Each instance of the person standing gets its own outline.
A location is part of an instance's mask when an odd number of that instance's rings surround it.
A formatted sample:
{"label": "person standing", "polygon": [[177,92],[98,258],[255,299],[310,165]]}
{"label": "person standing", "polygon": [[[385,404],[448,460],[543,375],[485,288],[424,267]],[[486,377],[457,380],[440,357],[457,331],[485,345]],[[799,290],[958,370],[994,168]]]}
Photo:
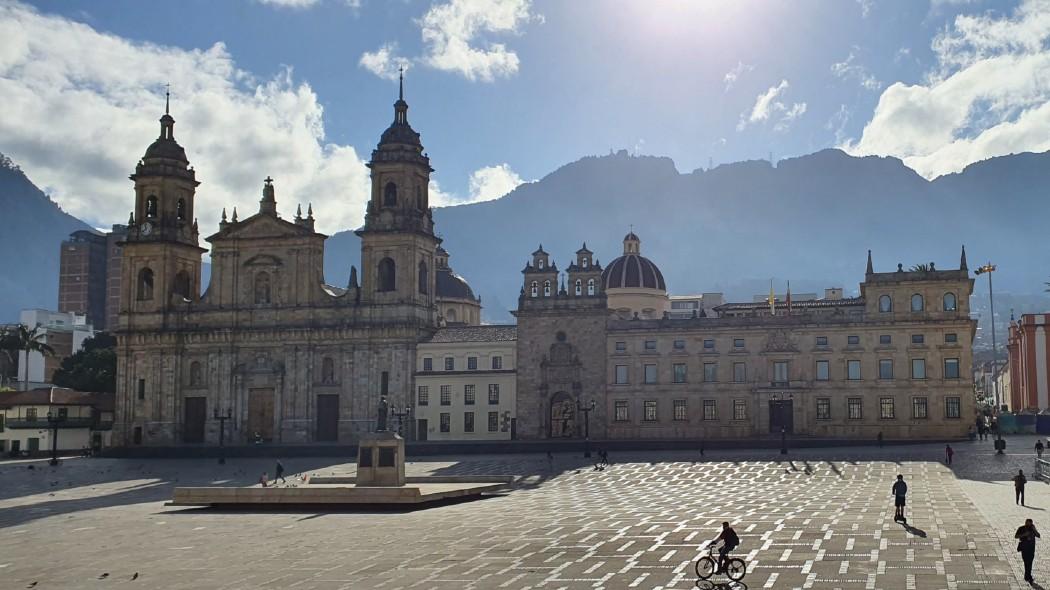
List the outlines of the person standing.
{"label": "person standing", "polygon": [[287,483],[283,475],[285,468],[279,458],[276,463],[275,474],[273,481],[275,485],[278,479],[280,479],[282,483]]}
{"label": "person standing", "polygon": [[950,445],[951,444],[946,444],[945,451],[945,458],[946,464],[950,466],[952,464],[952,460],[954,453],[954,451]]}
{"label": "person standing", "polygon": [[1013,481],[1015,489],[1015,503],[1024,506],[1025,504],[1025,487],[1027,480],[1022,470],[1019,469],[1018,473],[1019,474],[1013,477]]}
{"label": "person standing", "polygon": [[894,518],[895,522],[899,521],[906,524],[905,507],[905,502],[907,491],[907,485],[904,481],[903,475],[898,474],[896,482],[892,485],[892,494],[895,499],[895,514]]}
{"label": "person standing", "polygon": [[1026,519],[1025,524],[1017,529],[1015,537],[1018,541],[1017,549],[1021,554],[1024,565],[1024,580],[1031,584],[1035,581],[1032,576],[1032,567],[1034,559],[1036,544],[1035,539],[1041,537],[1032,520],[1033,519]]}
{"label": "person standing", "polygon": [[878,431],[877,438],[878,445],[881,449],[883,446],[883,435],[882,431]]}
{"label": "person standing", "polygon": [[1043,443],[1041,439],[1038,439],[1035,445],[1035,450],[1039,459],[1041,459],[1043,452],[1045,448]]}

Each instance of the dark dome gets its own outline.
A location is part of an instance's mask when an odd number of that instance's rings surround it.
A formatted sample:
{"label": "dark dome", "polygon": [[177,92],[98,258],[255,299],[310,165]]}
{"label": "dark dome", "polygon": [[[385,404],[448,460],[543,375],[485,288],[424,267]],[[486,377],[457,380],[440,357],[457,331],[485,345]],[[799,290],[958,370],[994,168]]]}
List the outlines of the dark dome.
{"label": "dark dome", "polygon": [[642,288],[666,290],[665,281],[659,268],[650,260],[637,254],[625,254],[608,265],[602,274],[602,280],[605,289],[625,288]]}
{"label": "dark dome", "polygon": [[148,147],[143,158],[145,160],[156,158],[161,158],[175,160],[182,162],[189,163],[184,149],[174,140],[159,138]]}
{"label": "dark dome", "polygon": [[420,136],[419,133],[415,132],[407,122],[402,123],[395,122],[383,132],[379,145],[381,146],[389,144],[404,144],[414,146],[421,146]]}
{"label": "dark dome", "polygon": [[465,279],[457,275],[448,268],[438,268],[436,276],[436,296],[440,299],[447,298],[476,300],[476,298],[471,288]]}

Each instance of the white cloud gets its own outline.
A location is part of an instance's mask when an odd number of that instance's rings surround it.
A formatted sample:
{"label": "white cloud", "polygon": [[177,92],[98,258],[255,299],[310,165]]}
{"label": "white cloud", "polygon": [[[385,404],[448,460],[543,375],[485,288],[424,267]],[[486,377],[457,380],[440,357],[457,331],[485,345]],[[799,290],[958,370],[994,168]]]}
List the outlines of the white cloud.
{"label": "white cloud", "polygon": [[175,136],[185,148],[200,181],[195,210],[204,236],[215,230],[222,208],[237,206],[242,219],[257,210],[264,176],[271,175],[276,179],[278,206],[288,218],[298,202],[312,202],[319,230],[329,232],[359,225],[369,191],[368,171],[354,147],[326,142],[320,102],[309,84],[294,81],[290,69],[262,81],[239,69],[221,42],[205,50],[190,50],[133,42],[57,16],[47,16],[19,3],[0,4],[0,95],[5,99],[0,124],[0,149],[21,165],[31,179],[47,190],[65,210],[95,225],[126,222],[135,198],[128,176],[146,148],[158,135],[165,83],[171,82]]}
{"label": "white cloud", "polygon": [[1026,151],[1044,151],[1050,148],[1050,88],[1045,82],[1050,76],[1050,0],[1027,0],[1006,17],[984,12],[977,15],[961,15],[932,41],[938,62],[921,84],[894,83],[883,92],[871,120],[865,128],[859,141],[842,147],[857,155],[875,154],[896,156],[924,176],[931,178],[960,170],[970,163],[996,156]]}
{"label": "white cloud", "polygon": [[790,126],[792,122],[806,112],[807,106],[806,102],[794,103],[789,106],[780,100],[780,96],[788,90],[789,82],[784,78],[779,84],[771,87],[757,97],[754,105],[749,112],[743,113],[737,126],[737,131],[742,131],[749,125],[767,122],[771,120],[775,120],[774,131],[786,131]]}
{"label": "white cloud", "polygon": [[399,67],[407,70],[412,63],[409,59],[397,55],[397,43],[389,43],[382,45],[376,52],[364,52],[358,64],[381,78],[389,80],[396,80],[399,75]]}
{"label": "white cloud", "polygon": [[850,118],[851,113],[847,108],[845,104],[841,104],[839,110],[834,113],[825,124],[825,129],[834,133],[836,145],[841,145],[846,140],[845,133],[845,128]]}
{"label": "white cloud", "polygon": [[870,90],[877,90],[881,87],[881,83],[863,66],[855,63],[855,54],[851,51],[843,62],[839,62],[832,64],[831,69],[832,73],[837,77],[844,80],[850,79],[854,79],[864,88]]}
{"label": "white cloud", "polygon": [[256,0],[263,4],[284,8],[293,8],[295,9],[308,8],[318,4],[321,0]]}
{"label": "white cloud", "polygon": [[728,92],[735,84],[743,74],[753,71],[755,66],[738,61],[737,65],[724,75],[725,92]]}
{"label": "white cloud", "polygon": [[430,201],[435,206],[444,206],[457,205],[494,200],[506,195],[525,181],[505,163],[495,165],[484,167],[474,171],[470,176],[468,184],[469,195],[465,197],[443,191],[437,182],[432,180],[429,186],[430,190]]}
{"label": "white cloud", "polygon": [[863,18],[867,18],[869,16],[872,7],[874,3],[874,0],[856,0],[861,9],[861,14]]}

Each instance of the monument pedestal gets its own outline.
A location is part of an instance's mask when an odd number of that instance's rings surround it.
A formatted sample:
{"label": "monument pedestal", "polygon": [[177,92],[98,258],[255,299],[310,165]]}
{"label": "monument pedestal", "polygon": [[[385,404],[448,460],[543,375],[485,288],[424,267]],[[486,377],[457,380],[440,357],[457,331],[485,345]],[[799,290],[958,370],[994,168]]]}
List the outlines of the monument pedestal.
{"label": "monument pedestal", "polygon": [[404,448],[404,440],[394,432],[382,431],[367,434],[360,439],[355,486],[404,486],[406,482],[405,473]]}

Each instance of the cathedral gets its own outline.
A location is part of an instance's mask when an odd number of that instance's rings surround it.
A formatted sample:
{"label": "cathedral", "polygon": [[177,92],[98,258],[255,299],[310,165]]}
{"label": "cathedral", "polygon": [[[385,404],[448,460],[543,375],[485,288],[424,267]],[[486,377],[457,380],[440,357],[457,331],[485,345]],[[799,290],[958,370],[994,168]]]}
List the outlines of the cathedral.
{"label": "cathedral", "polygon": [[277,213],[277,190],[271,178],[265,180],[257,212],[240,218],[223,210],[218,232],[208,237],[212,268],[208,288],[201,294],[202,249],[195,210],[196,175],[174,134],[175,120],[165,108],[158,137],[146,150],[131,176],[136,198],[123,251],[118,339],[117,400],[113,444],[158,446],[219,442],[221,424],[227,441],[235,445],[259,441],[289,443],[353,441],[372,428],[381,395],[396,409],[411,405],[417,343],[433,335],[442,326],[480,323],[480,303],[464,280],[453,273],[435,230],[427,189],[432,169],[417,132],[409,125],[402,84],[391,125],[384,131],[370,158],[372,189],[360,235],[362,273],[353,268],[345,288],[325,284],[322,268],[326,236],[316,231],[313,208],[289,221]]}

